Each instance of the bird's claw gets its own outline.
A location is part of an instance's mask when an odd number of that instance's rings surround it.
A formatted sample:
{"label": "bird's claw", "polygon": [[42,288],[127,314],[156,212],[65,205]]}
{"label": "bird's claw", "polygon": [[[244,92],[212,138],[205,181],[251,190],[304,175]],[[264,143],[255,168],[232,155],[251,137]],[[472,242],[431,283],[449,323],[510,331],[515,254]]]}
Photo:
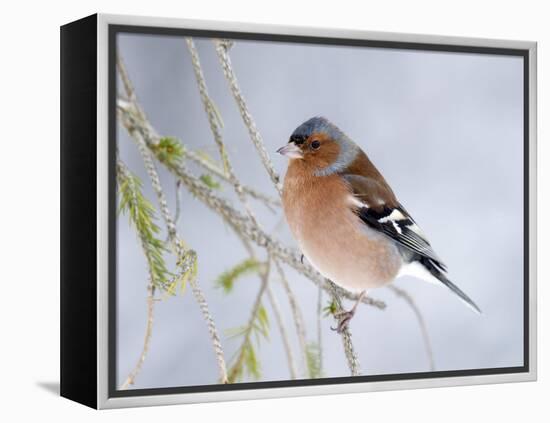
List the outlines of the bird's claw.
{"label": "bird's claw", "polygon": [[351,320],[355,314],[357,308],[366,294],[366,291],[362,291],[359,295],[354,305],[349,311],[343,310],[334,313],[334,317],[339,320],[338,326],[335,328],[330,328],[336,331],[340,334],[349,326],[350,319]]}
{"label": "bird's claw", "polygon": [[334,317],[339,320],[337,327],[331,327],[331,330],[335,331],[340,334],[349,326],[349,323],[353,317],[355,313],[355,309],[353,309],[349,311],[344,310],[334,314]]}

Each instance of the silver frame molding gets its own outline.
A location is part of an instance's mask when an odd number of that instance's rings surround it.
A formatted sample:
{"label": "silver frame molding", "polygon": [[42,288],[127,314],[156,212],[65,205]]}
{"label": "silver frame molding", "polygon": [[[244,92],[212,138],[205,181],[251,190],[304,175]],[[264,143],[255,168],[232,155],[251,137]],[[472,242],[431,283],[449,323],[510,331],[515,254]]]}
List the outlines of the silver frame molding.
{"label": "silver frame molding", "polygon": [[[537,47],[536,42],[392,33],[337,29],[249,24],[241,23],[97,14],[97,29],[97,138],[97,349],[97,406],[102,409],[113,408],[252,399],[289,397],[313,395],[440,387],[530,381],[537,380],[537,346],[536,255],[537,203],[536,199],[537,149],[536,91]],[[268,388],[205,392],[118,397],[109,398],[108,375],[108,333],[109,329],[108,314],[108,275],[109,271],[108,242],[109,205],[108,200],[108,167],[109,159],[108,138],[108,28],[110,24],[119,25],[260,33],[267,34],[417,43],[529,50],[529,72],[529,142],[529,349],[529,372],[485,375],[444,377],[390,381],[364,382],[324,385]]]}

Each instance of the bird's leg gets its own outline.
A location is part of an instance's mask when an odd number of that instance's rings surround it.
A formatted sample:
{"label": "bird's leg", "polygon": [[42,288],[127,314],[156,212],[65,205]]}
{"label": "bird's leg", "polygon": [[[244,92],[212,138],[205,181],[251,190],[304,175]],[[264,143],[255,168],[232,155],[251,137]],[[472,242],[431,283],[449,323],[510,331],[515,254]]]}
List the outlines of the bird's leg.
{"label": "bird's leg", "polygon": [[302,253],[300,259],[301,264],[305,263],[304,262],[304,256]]}
{"label": "bird's leg", "polygon": [[336,331],[340,334],[348,326],[350,321],[355,314],[358,305],[359,305],[366,294],[365,290],[360,293],[360,294],[353,306],[349,311],[343,310],[339,312],[335,313],[334,317],[339,320],[338,326],[335,328],[331,327],[331,329]]}

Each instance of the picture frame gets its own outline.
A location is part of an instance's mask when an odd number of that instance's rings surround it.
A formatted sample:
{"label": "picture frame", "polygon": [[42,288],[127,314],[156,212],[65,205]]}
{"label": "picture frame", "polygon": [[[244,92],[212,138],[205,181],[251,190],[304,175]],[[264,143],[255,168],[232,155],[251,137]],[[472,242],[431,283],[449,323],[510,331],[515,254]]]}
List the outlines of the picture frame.
{"label": "picture frame", "polygon": [[[61,395],[96,409],[111,408],[342,393],[529,381],[536,380],[536,134],[536,55],[536,42],[500,40],[303,27],[294,27],[163,18],[97,14],[61,26]],[[211,383],[129,389],[120,389],[121,381],[117,380],[120,342],[116,326],[119,321],[117,295],[123,290],[117,283],[121,271],[117,266],[117,209],[120,205],[117,190],[117,129],[119,124],[117,95],[127,81],[117,73],[117,36],[122,34],[144,36],[178,38],[192,37],[249,42],[285,43],[296,46],[347,47],[360,51],[367,49],[385,51],[447,53],[451,55],[475,55],[521,59],[521,105],[514,116],[522,122],[521,144],[514,144],[523,157],[516,163],[522,174],[522,202],[516,206],[522,214],[522,254],[521,314],[522,324],[521,365],[370,374],[288,379],[284,377],[257,381],[244,380],[236,383]],[[132,93],[126,91],[127,100],[132,102]],[[332,342],[340,343],[336,334]]]}

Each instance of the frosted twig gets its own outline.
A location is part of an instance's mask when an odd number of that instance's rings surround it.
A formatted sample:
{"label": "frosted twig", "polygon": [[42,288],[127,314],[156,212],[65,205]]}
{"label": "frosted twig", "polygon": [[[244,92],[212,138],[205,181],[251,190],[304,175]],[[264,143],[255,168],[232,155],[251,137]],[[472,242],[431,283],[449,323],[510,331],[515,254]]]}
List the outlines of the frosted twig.
{"label": "frosted twig", "polygon": [[244,190],[238,179],[235,175],[224,143],[221,131],[219,115],[213,101],[209,95],[206,83],[202,69],[198,52],[191,38],[186,38],[187,47],[190,53],[193,67],[202,103],[208,119],[211,132],[216,143],[221,157],[225,172],[233,185],[236,193],[239,199],[251,220],[257,223],[257,220],[247,201]]}
{"label": "frosted twig", "polygon": [[138,103],[134,88],[132,83],[130,79],[123,61],[121,57],[117,57],[117,67],[118,73],[122,81],[127,98],[128,101],[132,103]]}
{"label": "frosted twig", "polygon": [[279,275],[280,281],[284,289],[288,299],[293,318],[300,348],[302,355],[302,359],[304,374],[307,374],[308,365],[307,348],[307,338],[303,316],[298,303],[287,279],[283,269],[279,262],[280,261],[275,261],[276,268]]}
{"label": "frosted twig", "polygon": [[219,373],[220,383],[228,383],[228,378],[224,354],[221,343],[215,323],[211,313],[210,313],[208,304],[204,295],[204,294],[199,285],[196,278],[191,278],[190,281],[191,288],[195,298],[203,315],[204,320],[206,321],[217,362]]}
{"label": "frosted twig", "polygon": [[[181,208],[180,188],[181,182],[180,180],[176,180],[175,187],[175,201],[176,207],[174,219],[174,224],[177,226],[178,221],[180,216]],[[170,237],[168,234],[165,241],[165,244],[168,244],[170,241]]]}
{"label": "frosted twig", "polygon": [[231,63],[226,43],[220,40],[214,40],[215,47],[225,76],[229,84],[232,93],[240,112],[242,119],[248,130],[251,139],[269,176],[277,191],[281,196],[282,188],[279,176],[275,170],[273,165],[266,150],[260,133],[257,128],[253,118],[249,111],[244,97],[240,89],[237,78]]}
{"label": "frosted twig", "polygon": [[[351,332],[348,326],[344,326],[341,334],[345,353],[352,376],[360,375],[360,366],[358,358],[353,346],[351,338]],[[330,286],[331,290],[332,297],[336,307],[334,315],[338,315],[340,313],[344,310],[342,304],[336,285],[331,281],[327,280]]]}
{"label": "frosted twig", "polygon": [[176,179],[175,188],[175,193],[176,209],[175,213],[174,222],[177,225],[181,212],[181,204],[180,189],[181,181],[177,180]]}
{"label": "frosted twig", "polygon": [[223,138],[221,132],[221,121],[218,110],[213,101],[209,95],[198,52],[193,41],[189,36],[185,40],[190,54],[193,68],[201,99],[209,124],[215,142],[216,142],[222,161],[224,170],[227,175],[233,176],[232,166],[227,155],[227,151],[223,142]]}
{"label": "frosted twig", "polygon": [[127,389],[135,383],[135,379],[140,372],[147,355],[153,330],[154,310],[154,290],[152,282],[150,281],[147,287],[147,321],[142,350],[137,362],[125,381],[119,389],[123,390]]}
{"label": "frosted twig", "polygon": [[435,370],[435,362],[432,348],[428,330],[423,316],[419,308],[414,300],[410,294],[406,291],[394,285],[388,285],[387,287],[396,294],[396,296],[400,297],[405,300],[412,309],[415,315],[421,330],[423,340],[428,360],[430,372]]}
{"label": "frosted twig", "polygon": [[323,365],[323,361],[322,338],[322,327],[321,323],[322,319],[322,298],[323,290],[320,285],[318,288],[317,311],[316,309],[317,317],[317,342],[319,354],[319,364],[320,370],[322,373]]}
{"label": "frosted twig", "polygon": [[291,379],[296,379],[297,373],[291,346],[290,343],[287,330],[283,320],[280,308],[276,298],[269,284],[268,283],[267,290],[267,295],[278,325],[286,355]]}

